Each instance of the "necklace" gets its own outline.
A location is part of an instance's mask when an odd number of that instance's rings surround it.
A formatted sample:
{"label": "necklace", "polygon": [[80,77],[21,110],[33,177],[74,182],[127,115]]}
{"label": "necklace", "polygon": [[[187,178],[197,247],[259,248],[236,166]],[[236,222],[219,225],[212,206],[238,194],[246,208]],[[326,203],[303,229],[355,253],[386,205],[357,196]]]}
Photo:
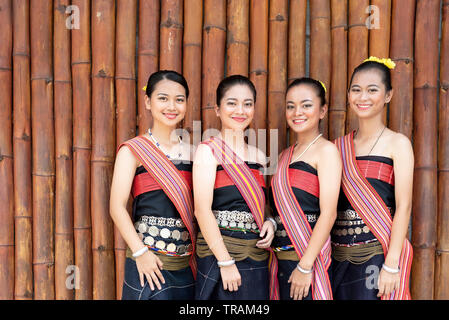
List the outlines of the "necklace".
{"label": "necklace", "polygon": [[[385,125],[381,132],[377,138],[375,142],[371,148],[368,154],[369,156],[376,145],[384,131],[386,127]],[[358,131],[358,128],[357,130],[354,136],[357,135]]]}
{"label": "necklace", "polygon": [[322,133],[320,133],[306,148],[299,156],[295,158],[295,159],[292,163],[297,161],[313,144],[322,136]]}
{"label": "necklace", "polygon": [[[159,142],[156,139],[152,133],[150,127],[148,130],[148,133],[150,137],[156,146],[162,151],[163,151],[161,147]],[[178,138],[178,142],[179,140],[178,149],[180,149],[178,155],[177,159],[181,158],[182,154],[182,141],[179,135]],[[172,159],[172,158],[167,152],[166,155],[168,159]],[[174,157],[173,159],[175,159]]]}

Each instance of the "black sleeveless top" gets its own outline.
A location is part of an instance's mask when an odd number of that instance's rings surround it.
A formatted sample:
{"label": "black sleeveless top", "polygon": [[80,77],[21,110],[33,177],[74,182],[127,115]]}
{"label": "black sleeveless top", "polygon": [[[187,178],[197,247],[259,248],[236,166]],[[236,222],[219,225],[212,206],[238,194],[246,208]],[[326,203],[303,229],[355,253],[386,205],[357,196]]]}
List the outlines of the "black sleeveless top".
{"label": "black sleeveless top", "polygon": [[[212,210],[225,211],[240,211],[251,212],[243,197],[237,187],[221,165],[217,166],[216,176],[213,195]],[[245,162],[248,166],[262,188],[265,195],[267,194],[262,172],[263,166],[257,163]],[[220,228],[220,231],[222,235],[230,236],[243,239],[254,239],[259,238],[259,234],[251,232],[245,232],[232,230],[228,230]]]}
{"label": "black sleeveless top", "polygon": [[[297,161],[289,165],[288,176],[294,194],[305,215],[312,219],[308,221],[313,230],[320,213],[319,198],[319,184],[317,170],[310,165],[303,161]],[[272,188],[270,188],[269,194],[271,206],[273,210],[273,215],[278,223],[278,230],[277,234],[281,233],[285,229],[282,223],[279,224],[279,214],[274,201]],[[291,245],[290,237],[275,235],[272,243],[272,247],[279,247]]]}
{"label": "black sleeveless top", "polygon": [[[180,218],[180,214],[170,199],[143,166],[139,166],[136,171],[132,187],[133,203],[132,213],[133,221],[137,221],[142,216],[153,216],[171,218]],[[192,161],[173,161],[176,168],[179,170],[181,175],[183,175],[192,190]]]}
{"label": "black sleeveless top", "polygon": [[[393,160],[391,158],[380,156],[356,156],[357,164],[362,174],[383,200],[390,211],[393,218],[395,207]],[[341,188],[338,203],[337,214],[337,218],[331,233],[331,241],[336,244],[351,245],[368,242],[377,240],[374,235],[359,216],[353,212],[343,213],[348,210],[354,210]]]}

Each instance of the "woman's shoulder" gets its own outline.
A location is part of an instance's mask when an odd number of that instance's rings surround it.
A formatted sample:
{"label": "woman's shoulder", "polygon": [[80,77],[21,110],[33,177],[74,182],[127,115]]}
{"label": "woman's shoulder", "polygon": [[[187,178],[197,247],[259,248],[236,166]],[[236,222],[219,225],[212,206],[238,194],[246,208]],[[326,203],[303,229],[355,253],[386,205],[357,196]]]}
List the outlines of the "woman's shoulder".
{"label": "woman's shoulder", "polygon": [[320,157],[335,157],[340,158],[340,154],[338,149],[336,145],[332,142],[324,138],[322,138],[317,145],[317,150]]}
{"label": "woman's shoulder", "polygon": [[413,148],[410,139],[405,135],[401,133],[390,130],[389,131],[390,134],[387,136],[387,140],[386,142],[389,147],[391,155],[391,158],[395,159],[396,158],[402,156],[413,156]]}

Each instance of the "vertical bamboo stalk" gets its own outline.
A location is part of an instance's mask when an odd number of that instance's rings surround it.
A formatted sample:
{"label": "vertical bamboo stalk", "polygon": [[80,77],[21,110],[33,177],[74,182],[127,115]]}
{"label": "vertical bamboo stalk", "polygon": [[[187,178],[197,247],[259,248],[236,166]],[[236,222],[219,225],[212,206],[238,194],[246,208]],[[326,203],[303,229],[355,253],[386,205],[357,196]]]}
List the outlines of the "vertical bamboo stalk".
{"label": "vertical bamboo stalk", "polygon": [[269,0],[251,0],[250,7],[250,39],[249,78],[254,84],[257,91],[257,97],[255,107],[256,113],[250,127],[254,129],[257,135],[257,145],[263,148],[266,144],[266,135],[261,135],[259,140],[260,130],[266,130],[267,126],[266,120],[267,118],[267,92],[268,70],[268,36],[269,24],[268,20],[269,12]]}
{"label": "vertical bamboo stalk", "polygon": [[182,73],[182,47],[183,25],[183,1],[179,0],[161,0],[161,14],[160,37],[160,70],[172,70]]}
{"label": "vertical bamboo stalk", "polygon": [[347,14],[348,8],[348,0],[331,0],[331,7],[332,21],[331,28],[332,50],[332,59],[331,82],[329,106],[329,139],[333,140],[345,134],[345,127],[347,96],[347,60],[348,54],[347,50],[348,40],[347,30],[348,26]]}
{"label": "vertical bamboo stalk", "polygon": [[[286,134],[285,105],[285,93],[287,85],[287,65],[288,13],[288,1],[282,0],[275,0],[270,2],[269,21],[269,64],[268,87],[268,127],[270,130],[269,138],[270,152],[270,158],[277,157],[280,151],[286,147]],[[275,142],[271,136],[273,129],[278,133],[277,150],[271,148],[271,144]]]}
{"label": "vertical bamboo stalk", "polygon": [[92,227],[90,209],[91,203],[90,190],[91,170],[90,166],[91,150],[91,68],[90,21],[91,11],[90,0],[72,0],[72,5],[79,8],[80,25],[78,29],[71,29],[72,43],[71,49],[72,57],[73,114],[73,200],[75,259],[75,264],[79,271],[78,277],[79,285],[75,291],[75,299],[80,300],[92,299],[92,251],[91,247],[92,235]]}
{"label": "vertical bamboo stalk", "polygon": [[[379,25],[371,25],[369,31],[369,55],[378,57],[385,58],[389,57],[390,47],[391,14],[392,0],[371,0],[371,7],[376,11],[370,11],[374,13],[378,13],[378,19]],[[386,107],[383,112],[383,119],[386,126],[388,123],[388,108]]]}
{"label": "vertical bamboo stalk", "polygon": [[55,299],[54,280],[54,210],[55,200],[54,196],[55,190],[55,159],[53,114],[52,41],[52,1],[42,1],[32,0],[30,8],[31,56],[32,129],[33,169],[33,266],[35,299]]}
{"label": "vertical bamboo stalk", "polygon": [[204,7],[203,43],[202,66],[202,126],[203,131],[212,128],[219,129],[219,121],[215,113],[214,108],[216,101],[216,89],[224,74],[225,51],[226,33],[226,1],[222,0],[204,0]]}
{"label": "vertical bamboo stalk", "polygon": [[248,75],[249,53],[249,0],[228,0],[227,4],[227,66],[226,75],[229,76],[235,74],[240,74],[246,76]]}
{"label": "vertical bamboo stalk", "polygon": [[13,92],[13,121],[14,175],[15,239],[15,280],[14,299],[33,299],[32,234],[32,208],[31,147],[31,103],[30,96],[31,92],[30,79],[30,63],[29,0],[17,0],[13,2],[13,29],[14,33],[13,40],[13,77],[14,81]]}
{"label": "vertical bamboo stalk", "polygon": [[[117,22],[116,45],[116,74],[115,78],[117,109],[117,142],[116,146],[125,141],[132,138],[136,135],[136,79],[135,60],[136,48],[137,0],[119,0],[117,3]],[[114,227],[115,258],[116,272],[116,296],[119,300],[122,295],[122,288],[124,277],[124,268],[126,248],[126,244],[115,225]],[[131,202],[128,205],[128,212],[132,211]]]}
{"label": "vertical bamboo stalk", "polygon": [[145,109],[145,104],[144,99],[145,93],[141,90],[147,84],[148,78],[152,73],[158,70],[159,60],[159,25],[160,17],[159,13],[160,9],[160,0],[139,0],[138,53],[138,70],[137,92],[138,104],[138,134],[143,134],[150,126],[152,121],[150,112]]}
{"label": "vertical bamboo stalk", "polygon": [[0,0],[0,26],[2,30],[0,37],[0,130],[0,179],[3,185],[0,189],[0,200],[2,204],[0,211],[0,300],[13,299],[14,295],[14,214],[13,179],[13,157],[12,134],[12,49],[13,45],[12,30],[12,5],[11,0]]}
{"label": "vertical bamboo stalk", "polygon": [[98,0],[92,2],[92,61],[92,148],[91,167],[92,171],[91,184],[91,193],[92,201],[91,205],[92,225],[93,275],[93,299],[115,299],[115,282],[113,222],[109,214],[109,198],[115,152],[115,115],[114,96],[115,22],[115,0]]}
{"label": "vertical bamboo stalk", "polygon": [[441,42],[440,65],[440,101],[439,114],[438,169],[438,223],[437,254],[435,276],[435,299],[449,300],[449,208],[447,201],[449,194],[449,138],[448,134],[449,130],[449,118],[448,114],[449,104],[449,1],[443,4],[443,16]]}
{"label": "vertical bamboo stalk", "polygon": [[[288,83],[292,82],[294,79],[304,77],[306,74],[306,32],[307,0],[295,0],[290,2],[289,13],[288,36]],[[296,140],[296,135],[294,131],[289,130],[289,139],[290,145],[294,144]]]}
{"label": "vertical bamboo stalk", "polygon": [[392,4],[391,42],[390,53],[391,59],[395,60],[396,66],[391,75],[391,79],[394,92],[389,108],[389,127],[393,130],[401,133],[405,135],[410,139],[412,138],[413,120],[413,70],[414,39],[415,17],[415,7],[416,1],[412,0],[395,0]]}
{"label": "vertical bamboo stalk", "polygon": [[[365,10],[369,5],[369,0],[348,0],[349,19],[348,34],[348,83],[349,85],[350,78],[356,66],[363,62],[364,59],[368,58],[368,29],[366,23],[367,15]],[[346,131],[347,133],[357,128],[357,118],[353,111],[347,105],[346,122]]]}
{"label": "vertical bamboo stalk", "polygon": [[183,47],[183,74],[189,86],[190,95],[187,104],[187,110],[184,121],[184,128],[193,136],[193,121],[201,121],[201,73],[197,71],[201,68],[202,36],[203,12],[203,0],[192,0],[184,3],[184,24]]}
{"label": "vertical bamboo stalk", "polygon": [[[331,23],[331,11],[330,2],[326,0],[315,0],[310,2],[310,28],[311,32],[310,53],[310,76],[323,82],[327,88],[326,95],[326,101],[329,101],[329,95],[331,75],[331,63],[332,59],[331,48],[331,31],[330,27]],[[326,138],[328,137],[328,114],[321,120],[321,131]]]}
{"label": "vertical bamboo stalk", "polygon": [[437,160],[437,102],[438,48],[440,5],[440,0],[418,1],[416,9],[415,37],[415,67],[414,90],[414,130],[413,135],[414,141],[415,161],[412,230],[412,242],[414,246],[414,258],[412,268],[412,277],[411,294],[414,299],[432,299],[434,287],[434,271],[437,211]]}
{"label": "vertical bamboo stalk", "polygon": [[70,30],[66,26],[66,7],[71,4],[69,0],[54,0],[54,83],[55,133],[56,177],[55,218],[55,291],[57,300],[72,300],[74,297],[74,288],[66,286],[66,269],[70,266],[74,265],[73,220],[72,163],[72,100],[70,44]]}

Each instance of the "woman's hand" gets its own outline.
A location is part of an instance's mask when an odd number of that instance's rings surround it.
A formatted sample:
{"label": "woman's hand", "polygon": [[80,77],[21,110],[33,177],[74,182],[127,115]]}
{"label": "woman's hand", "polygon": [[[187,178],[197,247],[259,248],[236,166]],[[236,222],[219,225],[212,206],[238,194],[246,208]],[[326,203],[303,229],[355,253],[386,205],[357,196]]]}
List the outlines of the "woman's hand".
{"label": "woman's hand", "polygon": [[307,274],[301,272],[296,268],[295,268],[292,273],[287,283],[291,283],[290,292],[290,297],[294,300],[301,300],[306,297],[309,293],[309,289],[312,281],[312,277],[313,273]]}
{"label": "woman's hand", "polygon": [[260,237],[263,238],[256,243],[257,248],[267,248],[271,246],[271,243],[274,237],[274,226],[272,222],[268,220],[264,222],[264,223],[261,230],[260,231]]}
{"label": "woman's hand", "polygon": [[230,292],[237,291],[239,286],[241,285],[241,277],[239,272],[235,264],[232,264],[234,265],[224,267],[220,267],[221,278],[223,283],[223,289],[225,290],[229,290]]}
{"label": "woman's hand", "polygon": [[379,297],[386,296],[390,294],[395,290],[399,290],[400,280],[400,273],[392,273],[388,272],[382,268],[379,274],[378,283],[378,287],[379,291],[377,296]]}
{"label": "woman's hand", "polygon": [[144,285],[144,277],[146,277],[149,284],[151,290],[154,291],[154,283],[158,289],[161,290],[161,285],[159,279],[165,285],[165,280],[160,270],[162,269],[163,264],[159,258],[153,253],[148,251],[136,258],[136,263],[139,275],[140,281],[142,288]]}

